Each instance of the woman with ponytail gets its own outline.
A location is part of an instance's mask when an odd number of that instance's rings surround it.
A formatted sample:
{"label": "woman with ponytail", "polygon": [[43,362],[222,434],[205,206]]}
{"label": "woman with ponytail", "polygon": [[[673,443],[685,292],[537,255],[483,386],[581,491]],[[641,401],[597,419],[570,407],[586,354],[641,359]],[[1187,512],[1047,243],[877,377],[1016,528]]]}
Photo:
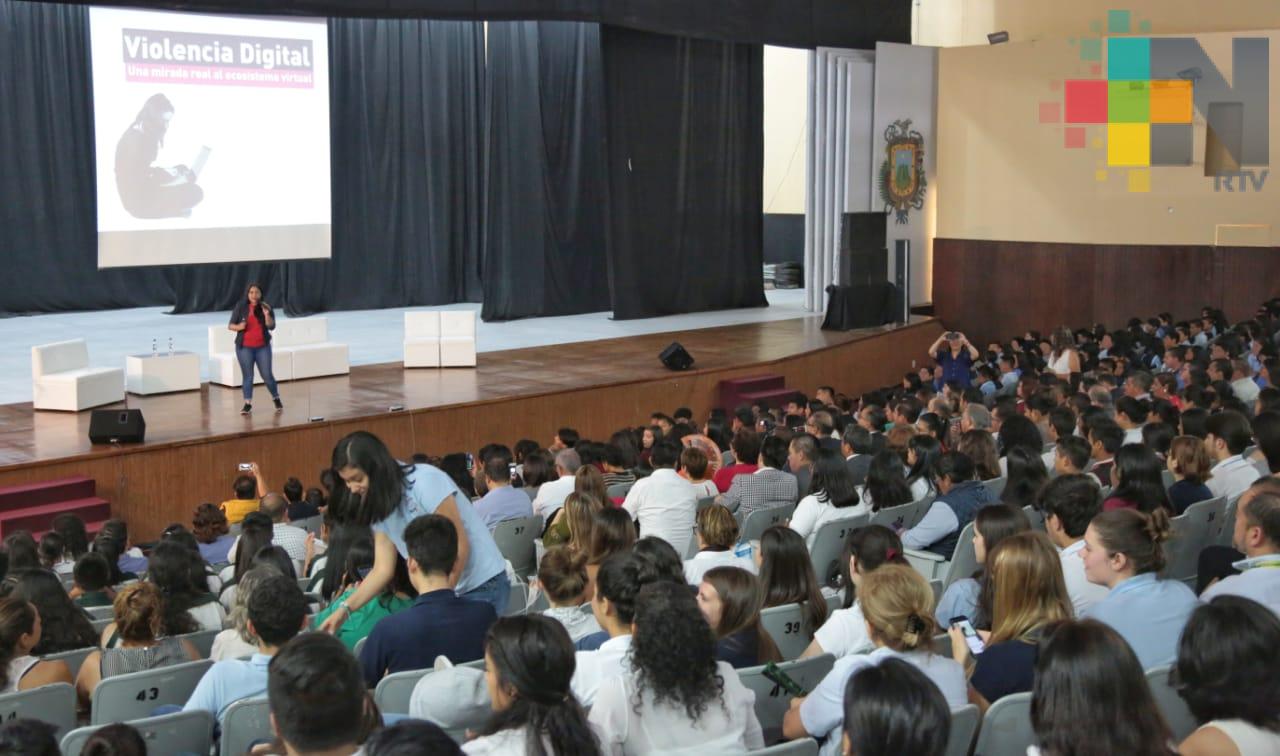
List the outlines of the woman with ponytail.
{"label": "woman with ponytail", "polygon": [[40,617],[34,606],[25,600],[16,598],[0,598],[0,694],[22,691],[59,682],[72,683],[73,679],[64,661],[43,661],[31,654],[32,649],[40,642],[42,632]]}
{"label": "woman with ponytail", "polygon": [[491,627],[486,638],[485,675],[493,712],[477,738],[462,746],[465,754],[504,754],[538,756],[595,755],[600,753],[598,741],[589,724],[584,710],[569,690],[575,666],[574,646],[562,624],[546,617],[530,615],[500,618]]}
{"label": "woman with ponytail", "polygon": [[1165,510],[1157,509],[1149,514],[1130,509],[1118,509],[1095,515],[1085,534],[1085,548],[1081,553],[1088,581],[1110,588],[1108,596],[1086,611],[1086,615],[1111,626],[1132,646],[1143,668],[1148,669],[1173,662],[1177,655],[1178,640],[1188,619],[1198,604],[1195,594],[1179,580],[1161,580],[1157,574],[1165,567],[1166,559],[1163,545],[1171,536],[1171,523]]}
{"label": "woman with ponytail", "polygon": [[940,689],[949,707],[953,709],[966,705],[966,683],[963,667],[951,658],[934,654],[931,649],[931,640],[938,630],[932,615],[933,593],[927,581],[911,567],[897,564],[888,564],[864,576],[859,589],[859,599],[874,648],[870,653],[847,656],[836,661],[834,668],[811,693],[788,711],[783,722],[783,735],[789,739],[813,737],[838,745],[845,712],[844,696],[848,682],[857,672],[894,658],[907,662],[918,669]]}

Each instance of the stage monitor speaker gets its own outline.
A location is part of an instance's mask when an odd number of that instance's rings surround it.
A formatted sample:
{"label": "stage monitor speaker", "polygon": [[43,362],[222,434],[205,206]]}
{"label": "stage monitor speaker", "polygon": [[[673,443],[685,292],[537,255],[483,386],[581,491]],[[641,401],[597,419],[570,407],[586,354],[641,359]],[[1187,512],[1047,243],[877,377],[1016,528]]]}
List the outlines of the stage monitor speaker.
{"label": "stage monitor speaker", "polygon": [[661,361],[668,369],[680,371],[689,369],[694,364],[694,359],[684,347],[677,342],[674,342],[663,350],[659,357]]}
{"label": "stage monitor speaker", "polygon": [[888,253],[886,244],[887,216],[884,212],[843,213],[841,220],[840,247],[840,284],[847,285],[877,284],[888,282]]}
{"label": "stage monitor speaker", "polygon": [[141,443],[145,438],[145,422],[141,409],[107,409],[92,411],[89,433],[90,442],[95,444],[118,443]]}
{"label": "stage monitor speaker", "polygon": [[911,278],[910,263],[910,241],[905,239],[897,239],[894,244],[895,274],[895,283],[899,300],[897,310],[900,323],[905,323],[909,321],[910,313],[910,282]]}

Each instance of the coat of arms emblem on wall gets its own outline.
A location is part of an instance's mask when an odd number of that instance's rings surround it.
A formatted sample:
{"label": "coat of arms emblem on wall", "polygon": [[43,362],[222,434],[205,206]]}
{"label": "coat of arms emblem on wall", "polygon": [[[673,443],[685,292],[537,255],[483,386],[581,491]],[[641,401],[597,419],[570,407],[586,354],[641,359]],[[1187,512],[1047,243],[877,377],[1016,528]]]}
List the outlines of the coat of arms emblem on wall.
{"label": "coat of arms emblem on wall", "polygon": [[923,206],[925,192],[927,185],[923,168],[924,152],[924,137],[919,132],[911,129],[912,120],[904,119],[895,122],[886,128],[884,135],[886,141],[885,158],[880,169],[879,182],[879,191],[886,210],[893,209],[897,224],[908,223],[910,209],[920,210]]}

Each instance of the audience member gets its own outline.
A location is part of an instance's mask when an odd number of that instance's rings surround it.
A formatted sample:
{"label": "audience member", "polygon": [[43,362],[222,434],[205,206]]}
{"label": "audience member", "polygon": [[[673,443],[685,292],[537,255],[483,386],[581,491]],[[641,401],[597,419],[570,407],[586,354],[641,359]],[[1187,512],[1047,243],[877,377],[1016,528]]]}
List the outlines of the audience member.
{"label": "audience member", "polygon": [[960,452],[949,452],[940,457],[935,468],[935,485],[939,495],[924,516],[916,525],[902,534],[903,545],[908,548],[928,550],[947,559],[951,559],[960,532],[974,517],[979,509],[990,503],[990,494],[982,483],[974,479],[975,470],[971,460]]}
{"label": "audience member", "polygon": [[442,728],[431,722],[418,719],[405,719],[383,728],[371,734],[364,744],[362,751],[365,756],[422,756],[426,754],[433,756],[460,756],[463,752],[457,743]]}
{"label": "audience member", "polygon": [[226,515],[220,507],[211,503],[203,503],[198,506],[193,514],[192,527],[197,540],[202,558],[211,565],[218,565],[230,561],[228,554],[231,546],[235,541],[235,537],[229,533],[229,525]]}
{"label": "audience member", "polygon": [[56,726],[34,719],[16,719],[5,722],[0,728],[0,756],[61,756],[58,742]]}
{"label": "audience member", "polygon": [[724,505],[737,515],[737,519],[742,523],[754,511],[794,504],[799,497],[796,476],[782,470],[787,465],[788,443],[775,436],[766,436],[761,443],[757,469],[750,474],[738,475],[733,478],[728,490],[717,499],[717,503]]}
{"label": "audience member", "polygon": [[1170,506],[1162,476],[1164,467],[1153,451],[1140,444],[1125,444],[1116,452],[1110,474],[1112,489],[1103,506],[1103,512],[1118,509],[1134,509],[1148,514],[1159,508],[1169,512]]}
{"label": "audience member", "polygon": [[735,479],[740,476],[755,473],[759,468],[758,459],[761,452],[762,440],[752,427],[743,427],[734,432],[730,445],[735,463],[727,466],[723,466],[715,473],[714,484],[719,493],[724,494],[729,492]]}
{"label": "audience member", "polygon": [[686,586],[660,582],[642,587],[636,597],[630,668],[601,683],[588,717],[602,740],[603,750],[612,753],[652,753],[675,749],[703,753],[729,753],[763,748],[763,734],[754,709],[754,695],[742,684],[730,664],[715,661],[714,637]]}
{"label": "audience member", "polygon": [[98,645],[98,637],[85,611],[73,601],[58,578],[51,572],[38,568],[15,569],[11,569],[0,583],[0,595],[32,603],[41,618],[42,632],[32,652],[39,656],[84,648]]}
{"label": "audience member", "polygon": [[77,605],[84,608],[109,606],[113,604],[114,592],[110,586],[111,567],[103,555],[95,552],[87,552],[79,557],[73,571],[73,586],[69,594]]}
{"label": "audience member", "polygon": [[[575,550],[585,550],[589,544],[594,520],[596,515],[605,508],[604,501],[593,495],[574,491],[565,498],[564,505],[554,513],[542,536],[544,544],[548,548],[563,545]],[[580,475],[584,470],[592,469],[584,467],[579,470]]]}
{"label": "audience member", "polygon": [[890,657],[876,665],[864,667],[850,677],[844,693],[843,754],[847,756],[895,756],[899,754],[912,754],[916,756],[942,756],[946,753],[950,734],[951,716],[947,702],[939,688],[925,673],[909,662]]}
{"label": "audience member", "polygon": [[[814,437],[807,433],[802,432],[793,436],[788,443],[787,470],[796,477],[798,492],[803,495],[811,491],[811,479],[819,448]],[[884,440],[884,435],[880,433],[880,438]]]}
{"label": "audience member", "polygon": [[843,607],[834,611],[815,633],[813,640],[800,657],[807,658],[829,652],[838,659],[848,655],[863,653],[870,650],[872,646],[857,593],[865,576],[885,564],[907,565],[900,538],[890,529],[880,525],[871,525],[851,531],[846,540],[843,562],[846,569]]}
{"label": "audience member", "polygon": [[827,523],[853,518],[868,511],[868,507],[861,499],[842,457],[836,452],[829,449],[820,449],[812,468],[811,482],[807,494],[799,502],[789,523],[790,528],[804,538],[807,546],[811,548],[821,527]]}
{"label": "audience member", "polygon": [[248,621],[248,601],[259,583],[272,575],[279,575],[277,571],[267,566],[262,566],[250,570],[243,575],[238,585],[235,604],[229,613],[227,621],[230,627],[219,632],[214,638],[209,658],[215,662],[230,659],[238,659],[251,656],[258,651],[257,639],[250,631]]}
{"label": "audience member", "polygon": [[[308,535],[307,531],[287,523],[288,503],[284,496],[274,493],[269,493],[262,498],[258,511],[271,522],[271,543],[284,549],[290,558],[300,565],[305,562]],[[228,550],[228,560],[235,561],[238,553],[239,539]]]}
{"label": "audience member", "polygon": [[220,507],[224,513],[229,524],[233,525],[242,521],[247,514],[258,511],[259,505],[259,499],[269,491],[262,480],[256,463],[250,463],[250,469],[240,474],[235,478],[232,488],[235,495],[232,499],[221,502]]}
{"label": "audience member", "polygon": [[557,477],[540,485],[532,504],[533,511],[548,520],[556,510],[562,506],[565,499],[575,488],[575,474],[581,466],[580,454],[571,448],[565,448],[555,452],[554,467]]}
{"label": "audience member", "polygon": [[148,756],[147,742],[136,728],[126,723],[113,723],[97,729],[87,739],[79,752],[81,756]]}
{"label": "audience member", "polygon": [[1252,440],[1252,432],[1247,417],[1237,412],[1228,410],[1211,415],[1205,422],[1206,435],[1205,440],[1206,449],[1214,463],[1206,484],[1215,497],[1225,497],[1229,500],[1242,494],[1252,482],[1260,477],[1258,470],[1241,455]]}
{"label": "audience member", "polygon": [[291,756],[322,754],[326,756],[350,756],[357,752],[365,729],[366,697],[358,664],[341,642],[323,633],[305,633],[288,642],[272,659],[269,665],[267,690],[272,727]]}
{"label": "audience member", "polygon": [[44,661],[34,654],[42,639],[43,627],[42,619],[36,607],[25,599],[14,597],[0,598],[0,695],[28,690],[58,682],[73,683],[71,673],[64,661]]}
{"label": "audience member", "polygon": [[862,583],[861,602],[870,637],[875,647],[869,654],[846,656],[838,660],[832,670],[810,694],[792,705],[783,722],[783,735],[790,739],[812,736],[825,741],[820,754],[839,754],[841,739],[835,736],[842,727],[845,708],[844,694],[850,678],[860,670],[894,658],[910,663],[938,687],[951,709],[967,705],[964,669],[957,661],[933,653],[930,643],[937,628],[932,619],[933,594],[928,582],[912,568],[898,565],[886,565],[865,576]]}
{"label": "audience member", "polygon": [[714,498],[719,492],[715,484],[708,476],[708,455],[701,449],[695,446],[685,446],[680,454],[677,466],[678,474],[693,487],[697,499]]}
{"label": "audience member", "polygon": [[695,534],[698,550],[691,559],[684,561],[685,580],[691,585],[695,586],[702,582],[702,576],[707,570],[721,566],[730,566],[742,568],[754,573],[757,565],[750,558],[739,556],[733,551],[738,542],[739,530],[738,524],[733,515],[725,506],[713,504],[700,509],[696,515]]}
{"label": "audience member", "polygon": [[1087,440],[1076,436],[1062,437],[1055,446],[1054,473],[1058,476],[1084,474],[1088,467],[1091,453],[1090,446]]}
{"label": "audience member", "polygon": [[1184,756],[1248,756],[1280,753],[1280,709],[1274,703],[1280,699],[1280,657],[1275,653],[1280,644],[1280,621],[1273,612],[1249,599],[1237,596],[1220,596],[1199,607],[1191,614],[1179,641],[1176,661],[1169,680],[1201,726],[1180,744],[1178,752]]}
{"label": "audience member", "polygon": [[815,573],[810,555],[803,539],[794,531],[784,526],[776,525],[765,530],[760,540],[760,547],[755,554],[755,563],[759,568],[760,584],[763,597],[762,608],[800,604],[804,622],[800,631],[810,638],[827,620],[828,608],[821,590],[821,583]]}
{"label": "audience member", "polygon": [[1280,576],[1274,568],[1280,567],[1280,496],[1275,493],[1250,491],[1240,499],[1234,521],[1233,544],[1246,558],[1231,565],[1241,573],[1226,577],[1210,586],[1201,594],[1201,601],[1207,602],[1218,596],[1225,595],[1241,596],[1258,602],[1280,616]]}
{"label": "audience member", "polygon": [[216,662],[204,675],[183,707],[184,711],[204,710],[213,715],[222,723],[227,708],[236,701],[262,695],[267,689],[269,664],[280,648],[304,628],[309,610],[307,600],[295,582],[282,575],[270,575],[257,584],[248,602],[247,631],[256,640],[257,650],[248,660],[230,659]]}
{"label": "audience member", "polygon": [[147,579],[159,588],[163,599],[163,616],[161,633],[165,635],[177,635],[204,630],[221,630],[227,613],[208,588],[203,562],[197,553],[171,541],[161,541],[152,549]]}
{"label": "audience member", "polygon": [[546,596],[550,607],[541,613],[562,624],[573,642],[602,630],[591,609],[588,592],[591,587],[586,567],[586,552],[558,546],[547,551],[538,566],[537,583]]}
{"label": "audience member", "polygon": [[1064,621],[1048,629],[1040,643],[1031,706],[1031,716],[1038,746],[1028,750],[1029,756],[1066,756],[1074,754],[1137,754],[1141,756],[1173,756],[1170,731],[1150,690],[1142,667],[1128,644],[1107,625],[1088,619]]}
{"label": "audience member", "polygon": [[[1001,541],[1010,536],[1031,530],[1031,522],[1021,508],[1015,508],[1005,504],[983,507],[975,516],[973,543],[978,570],[973,576],[957,580],[949,585],[939,599],[934,615],[941,627],[950,626],[951,618],[963,616],[971,620],[975,628],[990,629],[993,588],[988,572],[983,568],[987,557]],[[1024,449],[1014,454],[1025,454]]]}
{"label": "audience member", "polygon": [[689,548],[696,510],[697,493],[692,485],[676,473],[674,469],[680,453],[679,442],[664,439],[653,446],[650,462],[654,469],[652,474],[636,482],[628,492],[622,508],[637,521],[640,531],[647,536],[658,536],[672,545],[678,554],[685,554]]}
{"label": "audience member", "polygon": [[1171,526],[1166,512],[1161,508],[1149,514],[1127,509],[1100,513],[1090,523],[1085,536],[1086,545],[1081,553],[1087,578],[1092,582],[1110,588],[1108,595],[1087,611],[1086,616],[1102,621],[1115,629],[1133,648],[1144,669],[1172,662],[1176,655],[1177,640],[1187,619],[1197,604],[1195,594],[1178,580],[1161,580],[1157,575],[1165,566],[1164,542],[1171,536]]}
{"label": "audience member", "polygon": [[1038,492],[1048,479],[1048,473],[1043,464],[1042,455],[1023,446],[1016,446],[1005,456],[1007,479],[999,498],[1001,503],[1017,509],[1034,505]]}
{"label": "audience member", "polygon": [[[382,620],[411,606],[415,602],[399,588],[396,581],[391,581],[380,594],[354,612],[336,633],[336,637],[354,651],[357,643],[368,636]],[[316,614],[313,620],[313,628],[319,628],[329,616],[357,591],[375,563],[374,544],[372,537],[364,537],[352,543],[346,550],[345,563],[342,567],[340,585],[335,596],[326,607]]]}
{"label": "audience member", "polygon": [[885,450],[872,455],[867,471],[865,485],[860,489],[859,498],[866,509],[873,513],[878,511],[913,502],[913,492],[907,481],[901,460],[892,452]]}
{"label": "audience member", "polygon": [[[409,578],[418,595],[411,606],[378,622],[368,636],[360,654],[360,665],[367,684],[373,688],[385,674],[430,667],[437,655],[444,655],[456,664],[483,658],[483,636],[498,615],[487,601],[468,600],[455,593],[458,534],[453,522],[443,515],[427,514],[416,518],[405,528],[403,536],[408,552]],[[349,618],[355,615],[350,610],[345,610]]]}
{"label": "audience member", "polygon": [[1213,497],[1213,493],[1205,484],[1210,475],[1211,459],[1203,441],[1193,436],[1177,436],[1171,441],[1166,467],[1173,474],[1175,481],[1166,491],[1172,511],[1175,516],[1183,514],[1190,505]]}
{"label": "audience member", "polygon": [[603,682],[622,673],[631,649],[636,595],[641,587],[641,563],[632,553],[620,552],[608,556],[600,566],[595,582],[595,591],[591,601],[593,615],[609,638],[593,650],[579,650],[576,655],[576,669],[572,681],[573,693],[586,708],[592,706],[598,689]]}
{"label": "audience member", "polygon": [[745,668],[782,660],[775,642],[760,624],[760,612],[763,607],[759,580],[752,573],[737,567],[715,567],[705,572],[697,591],[697,605],[717,639],[715,656],[718,661],[726,662],[735,668]]}
{"label": "audience member", "polygon": [[1251,457],[1252,461],[1264,463],[1271,474],[1280,473],[1280,411],[1272,410],[1258,413],[1253,419],[1251,425],[1258,448]]}
{"label": "audience member", "polygon": [[[587,570],[590,586],[594,586],[599,569],[604,560],[613,554],[627,552],[631,549],[637,539],[635,524],[626,512],[618,508],[608,508],[597,513],[593,519],[587,554]],[[588,597],[594,593],[593,589],[588,588]]]}
{"label": "audience member", "polygon": [[534,514],[531,500],[524,492],[512,486],[512,455],[506,446],[499,446],[491,451],[479,469],[479,476],[488,492],[473,507],[491,530],[500,522],[507,520],[530,517]]}
{"label": "audience member", "polygon": [[[994,437],[985,429],[972,429],[963,432],[955,450],[971,459],[975,468],[975,473],[980,481],[992,480],[1002,476]],[[970,405],[971,409],[977,405]]]}
{"label": "audience member", "polygon": [[163,595],[153,583],[140,582],[123,587],[115,598],[114,634],[118,637],[118,645],[112,645],[111,639],[104,639],[103,649],[91,651],[81,664],[75,684],[82,708],[88,708],[93,691],[102,680],[114,676],[174,665],[201,658],[199,653],[188,640],[161,635],[163,624]]}
{"label": "audience member", "polygon": [[1076,473],[1059,476],[1048,483],[1040,495],[1039,508],[1045,519],[1045,530],[1059,553],[1064,581],[1075,615],[1079,616],[1108,595],[1109,587],[1090,582],[1086,576],[1082,552],[1086,545],[1084,539],[1089,523],[1102,509],[1101,491],[1091,477]]}
{"label": "audience member", "polygon": [[[1046,536],[1038,532],[1025,532],[1005,538],[987,557],[993,589],[991,632],[978,631],[987,647],[973,660],[973,671],[970,677],[970,698],[983,709],[1003,696],[1031,690],[1037,654],[1037,644],[1047,626],[1072,616],[1071,604],[1063,580],[1059,557]],[[973,656],[959,628],[953,625],[949,630],[954,659],[967,664]]]}
{"label": "audience member", "polygon": [[1087,430],[1087,438],[1090,444],[1092,465],[1088,472],[1098,481],[1100,486],[1107,487],[1113,485],[1111,472],[1114,465],[1114,457],[1123,444],[1123,431],[1112,421],[1104,417],[1099,417]]}

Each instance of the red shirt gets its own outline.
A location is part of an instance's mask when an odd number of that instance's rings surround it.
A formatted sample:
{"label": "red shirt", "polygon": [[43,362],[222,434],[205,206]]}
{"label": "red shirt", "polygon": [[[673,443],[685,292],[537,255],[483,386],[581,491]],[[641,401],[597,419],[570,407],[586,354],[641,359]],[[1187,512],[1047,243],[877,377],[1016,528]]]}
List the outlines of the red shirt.
{"label": "red shirt", "polygon": [[242,345],[245,347],[253,348],[265,346],[265,341],[263,325],[254,314],[254,308],[251,307],[245,321],[246,325],[246,329],[243,333]]}
{"label": "red shirt", "polygon": [[738,475],[755,473],[759,466],[755,464],[737,464],[725,467],[717,471],[713,479],[714,484],[721,493],[726,493],[729,489],[732,483],[733,478]]}

